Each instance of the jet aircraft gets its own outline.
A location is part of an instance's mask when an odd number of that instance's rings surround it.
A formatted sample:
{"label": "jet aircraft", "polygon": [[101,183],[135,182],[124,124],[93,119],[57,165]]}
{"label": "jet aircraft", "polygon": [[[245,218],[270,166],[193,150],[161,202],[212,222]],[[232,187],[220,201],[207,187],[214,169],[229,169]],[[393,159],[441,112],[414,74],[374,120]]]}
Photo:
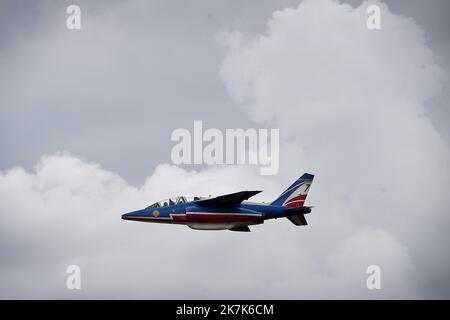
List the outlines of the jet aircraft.
{"label": "jet aircraft", "polygon": [[246,232],[250,231],[249,226],[258,225],[269,219],[286,218],[296,225],[308,225],[304,215],[310,213],[312,207],[304,205],[306,198],[314,177],[312,174],[305,173],[271,203],[257,203],[245,201],[262,191],[242,191],[212,198],[198,197],[189,197],[181,196],[157,202],[143,209],[124,214],[121,219],[137,221],[160,223],[181,224],[197,230],[226,230]]}

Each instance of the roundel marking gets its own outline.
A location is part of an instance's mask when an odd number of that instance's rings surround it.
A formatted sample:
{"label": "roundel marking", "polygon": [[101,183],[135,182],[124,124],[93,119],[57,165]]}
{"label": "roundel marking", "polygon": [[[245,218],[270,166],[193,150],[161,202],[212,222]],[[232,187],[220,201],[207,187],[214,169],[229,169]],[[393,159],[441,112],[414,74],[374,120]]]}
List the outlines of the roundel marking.
{"label": "roundel marking", "polygon": [[154,210],[152,213],[154,217],[158,217],[160,213],[158,210]]}

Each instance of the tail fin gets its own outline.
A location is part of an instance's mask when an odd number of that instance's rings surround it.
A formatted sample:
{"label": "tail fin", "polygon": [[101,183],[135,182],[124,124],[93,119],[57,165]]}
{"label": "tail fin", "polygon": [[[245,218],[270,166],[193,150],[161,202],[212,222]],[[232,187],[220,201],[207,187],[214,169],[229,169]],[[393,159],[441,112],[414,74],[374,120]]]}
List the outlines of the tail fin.
{"label": "tail fin", "polygon": [[305,201],[309,190],[315,175],[305,173],[280,195],[276,200],[271,203],[273,205],[293,207],[303,207]]}

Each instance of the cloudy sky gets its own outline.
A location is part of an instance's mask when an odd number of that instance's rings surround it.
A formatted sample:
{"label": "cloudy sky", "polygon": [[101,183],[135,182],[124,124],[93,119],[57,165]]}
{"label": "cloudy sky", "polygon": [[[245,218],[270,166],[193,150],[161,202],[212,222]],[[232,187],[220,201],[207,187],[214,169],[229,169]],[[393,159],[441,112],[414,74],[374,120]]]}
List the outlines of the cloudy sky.
{"label": "cloudy sky", "polygon": [[[331,0],[191,1],[188,6],[180,1],[39,1],[0,1],[0,298],[169,298],[265,298],[269,299],[328,298],[450,298],[450,257],[449,142],[450,45],[448,41],[450,4],[445,0],[421,1],[337,1]],[[269,221],[247,233],[195,231],[183,226],[153,225],[122,221],[120,215],[168,196],[180,194],[214,195],[247,189],[265,190],[255,198],[262,201],[273,199],[304,171],[316,174],[307,202],[315,207],[305,227],[296,227],[287,220]],[[280,170],[277,175],[262,176],[256,166],[175,166],[171,161],[171,133],[177,128],[193,129],[193,120],[201,120],[208,128],[278,128],[280,132]],[[72,3],[81,6],[81,30],[66,29],[66,7]],[[82,290],[66,289],[66,267],[75,264],[81,267]],[[381,290],[366,289],[366,267],[374,264],[381,267]],[[381,6],[381,30],[368,30],[366,8],[372,3]]]}

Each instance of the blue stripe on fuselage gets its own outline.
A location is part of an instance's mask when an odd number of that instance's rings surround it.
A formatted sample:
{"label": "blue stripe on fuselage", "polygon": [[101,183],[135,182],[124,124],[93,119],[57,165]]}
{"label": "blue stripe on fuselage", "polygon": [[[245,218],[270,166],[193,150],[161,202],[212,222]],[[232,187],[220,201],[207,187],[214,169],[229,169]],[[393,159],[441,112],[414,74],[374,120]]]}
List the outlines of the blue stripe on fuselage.
{"label": "blue stripe on fuselage", "polygon": [[263,217],[266,219],[270,219],[280,217],[284,217],[285,215],[284,211],[285,207],[271,205],[269,204],[265,204],[248,202],[244,202],[239,206],[242,208],[262,213]]}

